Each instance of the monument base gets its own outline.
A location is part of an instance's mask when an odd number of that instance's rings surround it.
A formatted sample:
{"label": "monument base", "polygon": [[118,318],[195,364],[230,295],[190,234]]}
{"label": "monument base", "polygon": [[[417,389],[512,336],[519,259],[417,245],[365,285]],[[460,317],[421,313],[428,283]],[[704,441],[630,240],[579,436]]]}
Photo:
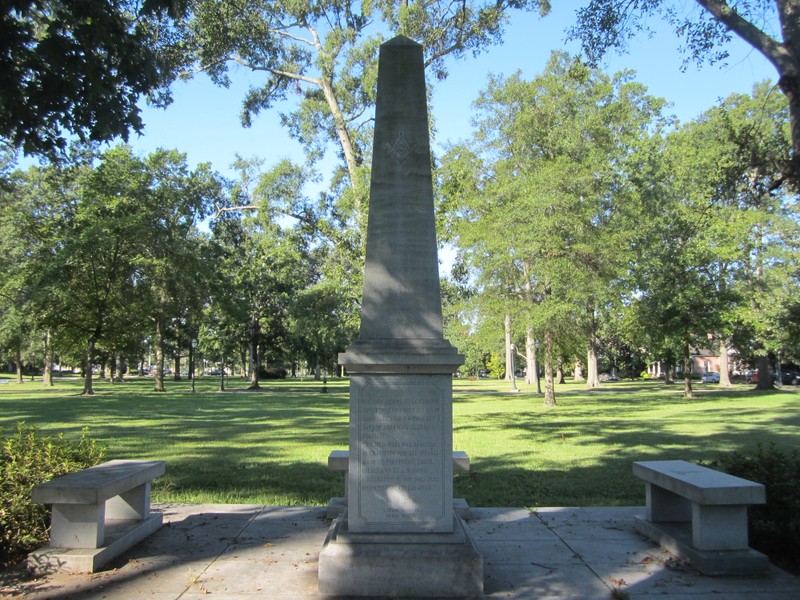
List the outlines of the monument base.
{"label": "monument base", "polygon": [[347,512],[332,523],[319,558],[318,580],[320,593],[344,596],[394,597],[469,597],[483,595],[483,559],[466,525],[460,517],[454,516],[454,531],[450,533],[350,533],[347,529]]}

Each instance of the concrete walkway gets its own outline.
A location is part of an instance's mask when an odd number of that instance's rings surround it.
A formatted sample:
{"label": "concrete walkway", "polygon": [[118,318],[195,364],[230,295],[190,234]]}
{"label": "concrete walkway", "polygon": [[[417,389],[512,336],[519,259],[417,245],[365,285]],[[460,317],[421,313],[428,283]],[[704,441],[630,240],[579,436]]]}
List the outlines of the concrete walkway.
{"label": "concrete walkway", "polygon": [[[333,600],[317,593],[317,560],[330,523],[323,507],[280,507],[237,505],[158,505],[165,518],[165,527],[100,572],[90,575],[55,574],[23,584],[0,583],[0,597],[20,596],[29,600],[103,599],[116,600],[236,600],[259,599],[290,600]],[[643,508],[546,508],[533,513],[520,508],[473,508],[468,521],[485,561],[485,599],[593,600],[614,598],[688,600],[795,600],[800,599],[800,579],[773,568],[766,578],[710,578],[701,575],[633,532],[633,515],[645,513]]]}

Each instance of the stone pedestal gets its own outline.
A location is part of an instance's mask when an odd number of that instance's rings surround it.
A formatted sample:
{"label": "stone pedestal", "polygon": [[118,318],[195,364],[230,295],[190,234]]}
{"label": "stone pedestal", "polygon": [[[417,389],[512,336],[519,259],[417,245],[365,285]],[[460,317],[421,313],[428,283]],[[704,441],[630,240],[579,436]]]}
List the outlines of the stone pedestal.
{"label": "stone pedestal", "polygon": [[471,597],[483,594],[483,560],[468,529],[460,517],[455,516],[452,525],[453,532],[440,534],[358,534],[349,532],[347,528],[348,519],[346,513],[335,521],[326,540],[318,571],[320,592],[331,595],[377,597]]}
{"label": "stone pedestal", "polygon": [[350,437],[346,512],[334,522],[319,559],[319,590],[324,594],[377,597],[460,597],[480,595],[483,589],[483,561],[465,525],[453,510],[452,375],[464,359],[443,336],[422,46],[400,36],[381,46],[361,325],[359,338],[338,358],[350,375]]}

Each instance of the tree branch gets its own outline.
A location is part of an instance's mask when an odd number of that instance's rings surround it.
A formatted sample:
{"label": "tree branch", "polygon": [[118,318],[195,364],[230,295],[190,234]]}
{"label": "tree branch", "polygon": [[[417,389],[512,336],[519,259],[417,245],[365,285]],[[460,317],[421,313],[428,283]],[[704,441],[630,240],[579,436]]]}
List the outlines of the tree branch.
{"label": "tree branch", "polygon": [[729,29],[762,54],[778,71],[781,76],[792,61],[791,57],[784,45],[773,38],[744,18],[724,0],[695,0],[698,4]]}
{"label": "tree branch", "polygon": [[[315,43],[305,38],[292,34],[287,31],[280,29],[270,29],[269,32],[277,35],[281,37],[285,38],[305,44],[314,47]],[[299,27],[303,25],[298,23],[294,25]]]}
{"label": "tree branch", "polygon": [[314,85],[319,86],[323,85],[321,80],[282,70],[257,65],[249,62],[237,57],[231,60],[239,65],[250,69],[254,71],[262,71],[271,73],[278,76],[286,77],[291,79],[305,82]]}
{"label": "tree branch", "polygon": [[211,218],[216,219],[220,217],[223,213],[228,212],[248,210],[258,210],[261,208],[257,205],[244,205],[229,207],[222,207],[215,203],[215,212]]}

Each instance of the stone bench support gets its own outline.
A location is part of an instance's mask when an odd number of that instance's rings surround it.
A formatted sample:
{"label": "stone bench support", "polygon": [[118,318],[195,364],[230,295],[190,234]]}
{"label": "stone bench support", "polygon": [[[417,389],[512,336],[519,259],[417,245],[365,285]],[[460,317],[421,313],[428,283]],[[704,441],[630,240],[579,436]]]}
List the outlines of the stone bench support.
{"label": "stone bench support", "polygon": [[78,572],[93,572],[110,560],[157,530],[162,525],[162,514],[150,514],[150,498],[151,480],[165,473],[165,461],[146,461],[114,460],[37,485],[33,490],[33,502],[52,505],[50,545],[34,552],[28,558],[28,566],[36,572],[57,569]]}
{"label": "stone bench support", "polygon": [[764,485],[680,460],[662,461],[634,462],[633,474],[645,482],[647,508],[646,519],[637,519],[636,527],[639,532],[692,563],[697,568],[708,575],[743,574],[757,574],[765,572],[769,563],[765,556],[748,548],[747,505],[766,503]]}

